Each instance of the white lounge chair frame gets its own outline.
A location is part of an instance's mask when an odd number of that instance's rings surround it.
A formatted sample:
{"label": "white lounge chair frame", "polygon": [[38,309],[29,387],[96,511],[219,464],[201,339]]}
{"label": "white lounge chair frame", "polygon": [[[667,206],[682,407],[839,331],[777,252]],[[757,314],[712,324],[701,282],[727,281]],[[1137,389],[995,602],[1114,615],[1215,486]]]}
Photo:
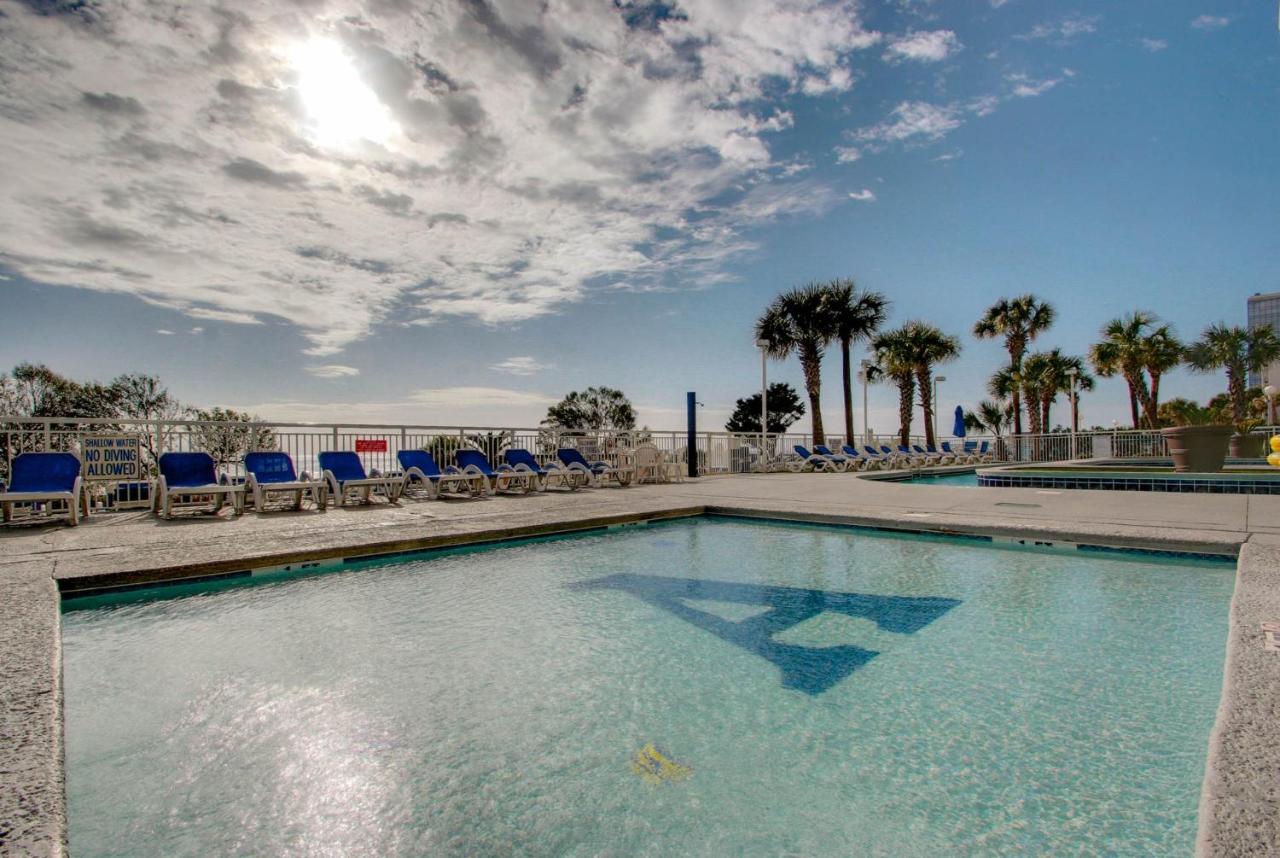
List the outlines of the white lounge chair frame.
{"label": "white lounge chair frame", "polygon": [[372,503],[372,495],[379,489],[391,504],[398,503],[404,486],[404,478],[400,476],[383,475],[375,469],[371,471],[369,477],[362,479],[350,479],[340,483],[331,470],[324,470],[323,478],[328,486],[328,497],[339,506],[343,505],[348,495],[355,494],[363,505]]}
{"label": "white lounge chair frame", "polygon": [[320,511],[327,508],[329,483],[323,479],[313,479],[304,470],[297,481],[259,483],[251,472],[246,477],[245,489],[248,496],[252,497],[255,510],[259,512],[266,511],[268,498],[273,493],[289,493],[294,495],[292,509],[301,510],[305,494],[309,493]]}
{"label": "white lounge chair frame", "polygon": [[[8,492],[0,493],[0,516],[5,524],[14,521],[14,504],[32,504],[34,517],[34,505],[38,503],[66,503],[69,526],[78,526],[81,517],[89,518],[89,499],[81,477],[77,477],[74,482],[72,492]],[[42,518],[52,518],[63,514],[46,510]]]}
{"label": "white lounge chair frame", "polygon": [[[472,497],[478,497],[486,494],[487,480],[482,474],[454,473],[442,473],[435,478],[429,477],[419,468],[415,466],[405,470],[403,474],[404,481],[401,496],[420,484],[426,488],[428,499],[434,500],[440,498],[443,492],[450,491],[460,494],[466,494]],[[462,490],[457,490],[454,486],[460,486]]]}
{"label": "white lounge chair frame", "polygon": [[212,513],[217,514],[228,499],[231,503],[234,515],[242,515],[244,508],[245,486],[217,483],[198,486],[178,486],[170,488],[163,474],[157,479],[154,492],[153,511],[162,518],[171,520],[173,511],[191,509],[206,506],[206,501],[193,499],[211,496],[213,504]]}

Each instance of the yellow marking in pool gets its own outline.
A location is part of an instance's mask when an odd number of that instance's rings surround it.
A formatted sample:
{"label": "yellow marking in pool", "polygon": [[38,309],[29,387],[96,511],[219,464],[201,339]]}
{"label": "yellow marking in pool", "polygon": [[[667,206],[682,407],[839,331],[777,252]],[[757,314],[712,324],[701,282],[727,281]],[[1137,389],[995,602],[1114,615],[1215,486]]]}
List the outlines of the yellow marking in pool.
{"label": "yellow marking in pool", "polygon": [[632,770],[647,782],[655,785],[667,781],[679,781],[688,777],[693,772],[692,768],[669,759],[649,743],[634,754],[632,761]]}

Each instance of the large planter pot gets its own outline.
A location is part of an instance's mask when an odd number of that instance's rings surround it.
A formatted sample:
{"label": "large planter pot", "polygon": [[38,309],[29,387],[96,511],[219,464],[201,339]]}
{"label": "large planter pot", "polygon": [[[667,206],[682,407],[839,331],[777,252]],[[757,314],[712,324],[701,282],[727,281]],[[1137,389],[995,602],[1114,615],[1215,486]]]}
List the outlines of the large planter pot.
{"label": "large planter pot", "polygon": [[1240,433],[1236,433],[1231,436],[1229,446],[1229,455],[1233,458],[1248,458],[1265,457],[1270,450],[1262,450],[1266,439],[1261,436],[1257,436]]}
{"label": "large planter pot", "polygon": [[1233,441],[1234,429],[1229,425],[1203,425],[1165,428],[1161,430],[1173,459],[1175,471],[1179,473],[1194,472],[1221,472],[1227,454],[1229,442]]}

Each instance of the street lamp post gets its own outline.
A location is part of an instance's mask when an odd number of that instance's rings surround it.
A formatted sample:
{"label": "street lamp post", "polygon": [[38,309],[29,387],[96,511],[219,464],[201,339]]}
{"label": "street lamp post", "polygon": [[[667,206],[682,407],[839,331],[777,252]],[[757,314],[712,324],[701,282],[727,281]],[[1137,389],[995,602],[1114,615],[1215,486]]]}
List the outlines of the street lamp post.
{"label": "street lamp post", "polygon": [[936,376],[934,379],[932,395],[933,401],[933,433],[936,439],[938,435],[938,389],[941,383],[948,379],[944,376]]}
{"label": "street lamp post", "polygon": [[864,421],[863,444],[870,443],[869,434],[868,391],[869,379],[870,373],[875,364],[869,359],[863,359],[860,364],[861,368],[859,375],[863,389],[863,413]]}
{"label": "street lamp post", "polygon": [[767,421],[767,357],[770,344],[768,340],[762,338],[756,340],[756,345],[761,351],[761,382],[762,386],[761,393],[761,452],[762,464],[766,455],[768,426]]}
{"label": "street lamp post", "polygon": [[1070,381],[1071,425],[1071,460],[1077,459],[1077,434],[1078,430],[1077,407],[1077,380],[1078,370],[1074,367],[1069,367],[1067,371]]}

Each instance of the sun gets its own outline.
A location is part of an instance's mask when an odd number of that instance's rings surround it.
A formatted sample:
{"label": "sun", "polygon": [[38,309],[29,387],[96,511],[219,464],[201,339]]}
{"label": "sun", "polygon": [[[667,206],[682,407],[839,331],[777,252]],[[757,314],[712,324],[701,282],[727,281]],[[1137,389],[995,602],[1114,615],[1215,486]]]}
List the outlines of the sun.
{"label": "sun", "polygon": [[346,148],[364,140],[384,145],[400,130],[390,112],[360,76],[349,55],[337,42],[327,39],[316,39],[298,45],[289,56],[298,76],[298,88],[307,119],[306,126],[309,134],[318,145],[334,148]]}

